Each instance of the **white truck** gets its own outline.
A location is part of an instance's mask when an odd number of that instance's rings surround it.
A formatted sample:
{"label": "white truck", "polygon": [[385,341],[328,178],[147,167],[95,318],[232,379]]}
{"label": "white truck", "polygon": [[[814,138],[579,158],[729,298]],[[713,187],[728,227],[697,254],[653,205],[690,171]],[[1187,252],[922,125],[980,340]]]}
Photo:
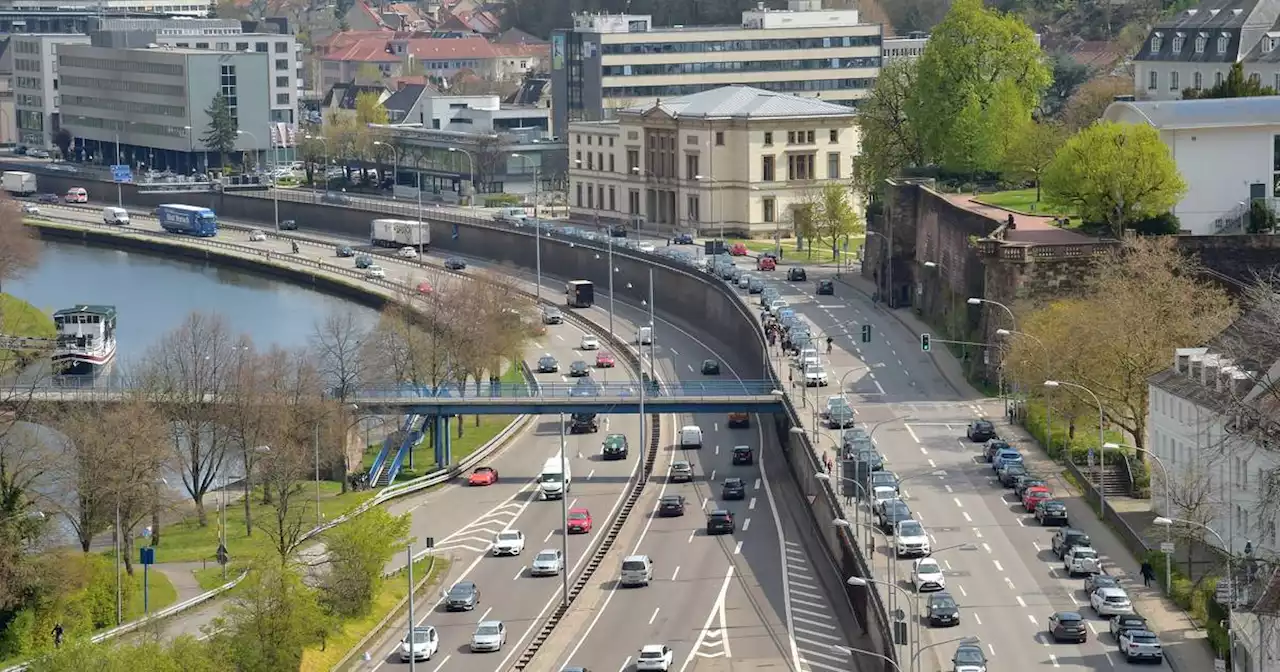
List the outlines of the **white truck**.
{"label": "white truck", "polygon": [[401,248],[407,246],[424,249],[430,245],[430,222],[420,222],[408,220],[386,219],[373,219],[370,239],[373,246]]}
{"label": "white truck", "polygon": [[565,496],[571,487],[572,480],[570,464],[568,459],[561,460],[558,456],[546,459],[539,478],[539,495],[542,500],[559,499]]}
{"label": "white truck", "polygon": [[4,171],[0,179],[0,187],[4,191],[14,195],[23,196],[28,196],[37,192],[37,185],[36,176],[30,172],[18,171]]}

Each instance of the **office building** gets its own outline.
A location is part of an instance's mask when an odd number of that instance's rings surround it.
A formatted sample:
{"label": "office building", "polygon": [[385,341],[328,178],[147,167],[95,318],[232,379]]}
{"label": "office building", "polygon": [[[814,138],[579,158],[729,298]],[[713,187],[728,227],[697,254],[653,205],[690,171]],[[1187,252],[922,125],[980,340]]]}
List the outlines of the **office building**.
{"label": "office building", "polygon": [[927,33],[916,31],[903,36],[884,37],[883,42],[883,62],[887,63],[899,60],[916,60],[921,56],[929,38]]}
{"label": "office building", "polygon": [[816,98],[850,107],[869,94],[880,69],[882,26],[860,23],[857,10],[821,10],[819,0],[789,0],[788,10],[757,9],[743,12],[739,26],[655,27],[649,15],[578,14],[573,17],[573,28],[557,30],[552,36],[551,65],[556,133],[562,136],[569,122],[611,118],[613,110],[642,105],[731,85],[744,85],[775,92]]}
{"label": "office building", "polygon": [[716,236],[722,230],[735,235],[770,237],[791,231],[796,215],[826,183],[848,183],[860,145],[854,110],[848,106],[743,86],[729,86],[617,111],[616,119],[571,123],[568,130],[569,154],[569,205],[573,220],[594,219],[604,223],[637,223],[666,232],[681,230]]}
{"label": "office building", "polygon": [[86,44],[91,40],[87,35],[54,34],[40,35],[23,34],[10,37],[14,73],[12,83],[15,110],[16,142],[27,147],[49,149],[54,148],[53,135],[59,127],[59,94],[57,80],[56,56],[61,47]]}

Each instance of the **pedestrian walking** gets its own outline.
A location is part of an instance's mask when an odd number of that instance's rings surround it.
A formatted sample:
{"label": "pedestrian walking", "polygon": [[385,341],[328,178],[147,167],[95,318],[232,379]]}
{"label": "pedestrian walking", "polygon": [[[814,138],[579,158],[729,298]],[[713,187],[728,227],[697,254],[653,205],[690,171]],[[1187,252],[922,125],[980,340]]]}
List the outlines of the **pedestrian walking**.
{"label": "pedestrian walking", "polygon": [[833,341],[833,337],[829,336],[826,339],[826,354],[830,354],[832,350]]}
{"label": "pedestrian walking", "polygon": [[1154,568],[1150,562],[1144,560],[1141,566],[1140,571],[1144,582],[1144,586],[1150,587],[1152,582],[1155,578]]}
{"label": "pedestrian walking", "polygon": [[62,625],[60,622],[55,624],[52,633],[54,639],[55,647],[59,649],[64,637],[64,630]]}

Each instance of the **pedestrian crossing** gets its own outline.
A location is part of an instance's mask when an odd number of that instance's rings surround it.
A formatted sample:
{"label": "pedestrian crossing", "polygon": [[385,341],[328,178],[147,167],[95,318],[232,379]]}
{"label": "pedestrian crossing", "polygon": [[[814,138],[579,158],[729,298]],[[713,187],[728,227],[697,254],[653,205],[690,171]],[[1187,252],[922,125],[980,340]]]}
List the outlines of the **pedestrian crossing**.
{"label": "pedestrian crossing", "polygon": [[438,551],[449,550],[463,550],[478,553],[484,553],[488,551],[497,533],[511,526],[529,504],[531,500],[527,497],[520,497],[491,510],[483,516],[445,538],[436,541],[434,549]]}
{"label": "pedestrian crossing", "polygon": [[834,647],[844,645],[836,617],[822,588],[819,584],[815,570],[799,543],[786,540],[785,545],[788,587],[792,616],[792,635],[796,643],[796,648],[801,672],[845,672],[849,665],[849,659]]}

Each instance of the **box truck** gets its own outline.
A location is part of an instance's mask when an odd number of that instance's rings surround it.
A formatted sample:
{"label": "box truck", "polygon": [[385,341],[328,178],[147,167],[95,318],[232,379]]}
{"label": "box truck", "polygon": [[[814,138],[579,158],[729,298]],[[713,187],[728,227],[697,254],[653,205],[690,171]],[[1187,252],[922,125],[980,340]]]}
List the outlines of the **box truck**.
{"label": "box truck", "polygon": [[546,459],[539,478],[539,494],[541,499],[559,499],[565,496],[571,486],[572,478],[568,459],[561,460],[558,456]]}
{"label": "box truck", "polygon": [[19,171],[5,171],[0,178],[0,188],[9,193],[20,196],[28,196],[37,192],[36,177],[33,173]]}
{"label": "box truck", "polygon": [[216,235],[218,230],[217,217],[213,210],[201,207],[182,204],[166,204],[158,206],[156,214],[161,226],[166,232],[205,237],[211,237]]}
{"label": "box truck", "polygon": [[592,281],[580,280],[573,280],[568,282],[566,290],[566,302],[569,307],[574,308],[588,308],[592,306],[594,301],[594,289]]}
{"label": "box truck", "polygon": [[424,249],[430,245],[430,224],[426,222],[392,219],[373,219],[371,229],[371,244],[377,246],[398,248],[409,246]]}

